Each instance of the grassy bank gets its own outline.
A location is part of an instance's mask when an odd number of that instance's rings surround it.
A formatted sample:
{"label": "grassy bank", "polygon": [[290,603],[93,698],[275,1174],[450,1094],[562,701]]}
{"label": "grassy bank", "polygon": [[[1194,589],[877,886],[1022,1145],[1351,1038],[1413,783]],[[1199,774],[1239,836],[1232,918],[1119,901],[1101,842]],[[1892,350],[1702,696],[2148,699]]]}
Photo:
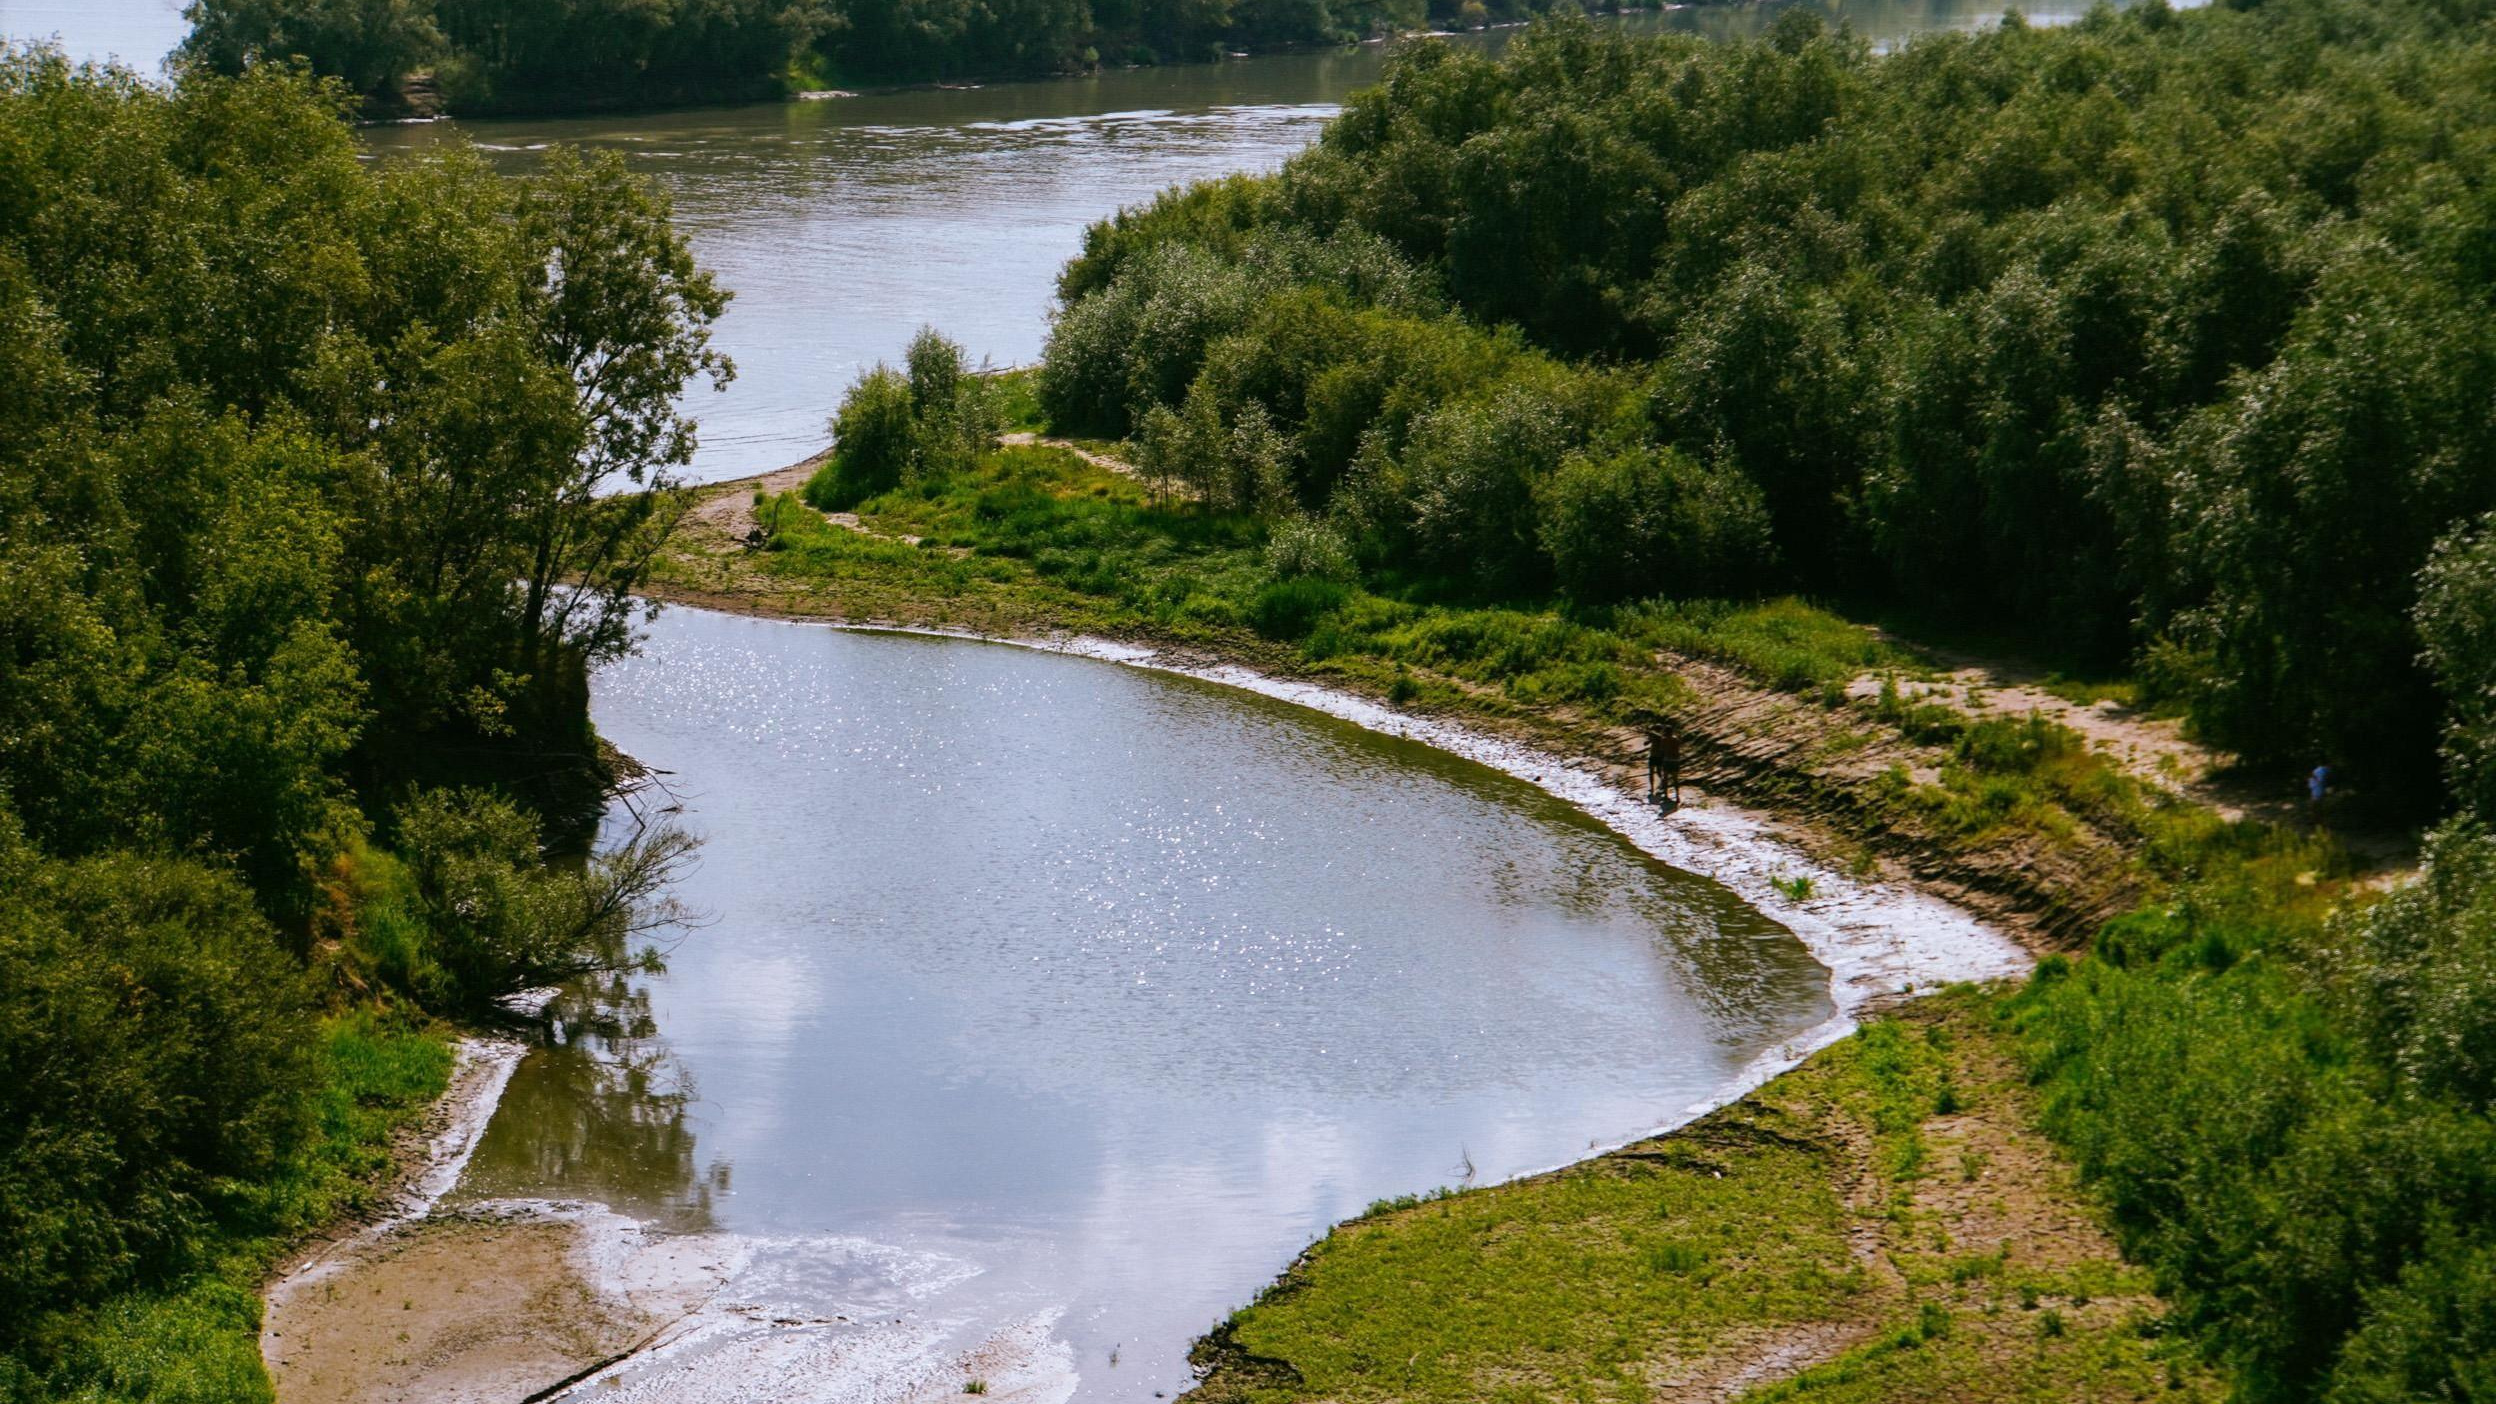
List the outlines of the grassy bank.
{"label": "grassy bank", "polygon": [[328,1016],[318,1028],[312,1136],[263,1182],[221,1186],[220,1203],[198,1207],[211,1218],[191,1249],[192,1268],[157,1289],[133,1292],[43,1321],[11,1378],[0,1377],[0,1398],[164,1401],[168,1404],[244,1404],[273,1398],[259,1348],[262,1286],[286,1255],[309,1235],[371,1216],[383,1209],[406,1141],[446,1088],[453,1061],[451,1034],[441,1025],[361,1011]]}
{"label": "grassy bank", "polygon": [[1334,1231],[1198,1349],[1207,1404],[1276,1404],[1288,1400],[2020,1400],[2219,1399],[2221,1382],[2171,1333],[2146,1273],[2125,1264],[2068,1171],[2035,1129],[2036,1099],[2015,1056],[2017,1001],[1963,987],[1873,1024],[1759,1092],[1681,1131],[1527,1181],[1382,1206]]}

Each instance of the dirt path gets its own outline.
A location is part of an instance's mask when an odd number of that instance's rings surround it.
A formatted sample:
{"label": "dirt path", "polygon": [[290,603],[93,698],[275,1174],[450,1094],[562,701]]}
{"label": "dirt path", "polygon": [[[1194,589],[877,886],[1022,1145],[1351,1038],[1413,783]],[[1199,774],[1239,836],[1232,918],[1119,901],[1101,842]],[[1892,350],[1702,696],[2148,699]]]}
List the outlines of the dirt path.
{"label": "dirt path", "polygon": [[1133,465],[1123,460],[1083,448],[1072,440],[1026,432],[1015,432],[1001,436],[1000,443],[1006,446],[1034,446],[1060,449],[1073,454],[1095,467],[1124,476],[1140,479],[1140,475]]}
{"label": "dirt path", "polygon": [[716,537],[735,544],[745,541],[757,526],[753,511],[756,493],[775,494],[799,490],[828,456],[829,449],[800,462],[769,473],[702,488],[702,497],[688,514],[684,526],[705,539]]}
{"label": "dirt path", "polygon": [[[2228,818],[2289,819],[2296,812],[2293,795],[2268,793],[2246,781],[2231,756],[2187,738],[2182,721],[2110,700],[2084,704],[2047,690],[2050,672],[2026,664],[1894,640],[1902,646],[1934,659],[1942,671],[1930,678],[1894,680],[1899,694],[1905,701],[1940,703],[1977,717],[2023,717],[2034,714],[2079,733],[2097,752],[2141,781],[2206,806]],[[1850,684],[1846,695],[1855,700],[1877,700],[1886,681],[1881,674],[1867,674]]]}

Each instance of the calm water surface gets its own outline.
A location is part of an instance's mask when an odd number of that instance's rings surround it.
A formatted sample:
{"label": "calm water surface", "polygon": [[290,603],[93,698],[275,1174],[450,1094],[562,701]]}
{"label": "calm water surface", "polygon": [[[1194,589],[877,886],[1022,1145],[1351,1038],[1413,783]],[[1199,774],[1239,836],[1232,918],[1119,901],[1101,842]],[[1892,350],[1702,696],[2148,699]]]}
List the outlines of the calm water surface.
{"label": "calm water surface", "polygon": [[[708,847],[683,896],[717,918],[674,951],[666,975],[579,995],[565,1005],[564,1040],[525,1062],[468,1175],[465,1194],[591,1198],[674,1227],[820,1245],[837,1266],[799,1305],[826,1314],[906,1301],[940,1331],[979,1331],[1040,1311],[1072,1348],[1085,1399],[1143,1399],[1185,1384],[1184,1348],[1328,1226],[1376,1198],[1552,1165],[1648,1128],[1719,1089],[1764,1048],[1830,1016],[1825,973],[1785,931],[1711,883],[1657,865],[1573,809],[1503,774],[1251,694],[1093,661],[952,640],[859,634],[679,610],[657,620],[648,652],[601,675],[595,713],[601,732],[658,769]],[[900,1253],[861,1268],[861,1243]]]}

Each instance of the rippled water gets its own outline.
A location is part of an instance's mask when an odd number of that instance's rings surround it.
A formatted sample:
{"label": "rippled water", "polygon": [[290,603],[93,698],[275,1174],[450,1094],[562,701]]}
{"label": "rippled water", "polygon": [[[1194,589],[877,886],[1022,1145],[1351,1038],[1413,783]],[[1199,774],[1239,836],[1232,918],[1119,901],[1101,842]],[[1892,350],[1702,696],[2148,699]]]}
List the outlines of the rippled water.
{"label": "rippled water", "polygon": [[570,1005],[571,1041],[524,1063],[469,1172],[464,1194],[592,1198],[684,1230],[843,1246],[779,1259],[824,1267],[824,1281],[775,1287],[782,1312],[863,1316],[879,1301],[932,1334],[967,1339],[1038,1314],[1070,1350],[1087,1399],[1145,1398],[1185,1383],[1185,1346],[1273,1275],[1299,1246],[1375,1198],[1549,1166],[1647,1129],[1720,1088],[1765,1047],[1828,1016],[1827,973],[1782,929],[1711,883],[1662,867],[1573,809],[1510,777],[1273,701],[1181,678],[999,646],[669,611],[644,655],[601,675],[595,708],[601,732],[658,769],[709,847],[683,895],[718,919],[682,943],[665,975]]}

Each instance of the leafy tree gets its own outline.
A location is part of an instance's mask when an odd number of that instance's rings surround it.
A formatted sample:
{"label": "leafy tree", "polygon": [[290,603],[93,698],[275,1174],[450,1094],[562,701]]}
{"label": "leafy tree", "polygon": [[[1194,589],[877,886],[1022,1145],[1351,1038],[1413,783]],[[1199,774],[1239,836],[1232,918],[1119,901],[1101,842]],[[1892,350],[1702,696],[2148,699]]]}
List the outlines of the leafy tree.
{"label": "leafy tree", "polygon": [[2442,752],[2448,785],[2456,801],[2483,820],[2496,820],[2496,523],[2483,516],[2454,530],[2439,542],[2423,571],[2416,618],[2426,660],[2446,698],[2447,716]]}
{"label": "leafy tree", "polygon": [[293,1146],[304,1130],[302,1096],[311,1083],[308,984],[240,883],[200,863],[122,854],[64,863],[34,852],[6,812],[0,812],[0,886],[11,894],[0,915],[0,1229],[11,1249],[0,1261],[0,1352],[21,1342],[48,1311],[127,1286],[145,1274],[183,1267],[214,1214]]}
{"label": "leafy tree", "polygon": [[695,847],[681,830],[659,826],[597,853],[581,871],[550,867],[541,861],[537,821],[508,802],[480,789],[421,791],[397,812],[394,821],[426,939],[425,993],[442,1007],[478,1011],[511,994],[588,975],[657,968],[655,958],[638,944],[638,938],[683,922],[687,914],[662,894]]}
{"label": "leafy tree", "polygon": [[1539,535],[1560,584],[1575,598],[1590,603],[1611,603],[1661,593],[1685,597],[1744,594],[1765,578],[1772,557],[1767,514],[1757,488],[1737,471],[1708,468],[1678,451],[1640,448],[1600,457],[1574,453],[1538,488]]}
{"label": "leafy tree", "polygon": [[302,58],[321,74],[342,79],[358,93],[371,98],[392,98],[401,80],[439,58],[445,42],[429,0],[192,0],[183,13],[193,27],[179,50],[179,59],[231,74],[256,58]]}
{"label": "leafy tree", "polygon": [[[631,964],[652,927],[678,915],[656,894],[688,845],[656,832],[560,871],[544,863],[537,835],[573,823],[604,781],[586,713],[586,670],[631,646],[629,592],[677,507],[669,478],[692,451],[680,390],[728,371],[707,340],[725,298],[693,263],[659,199],[611,161],[557,157],[538,179],[505,181],[468,153],[367,168],[342,117],[343,88],[267,62],[226,78],[197,63],[170,90],[34,48],[0,50],[0,453],[0,960],[0,1390],[62,1392],[120,1374],[89,1347],[154,1318],[105,1299],[189,1282],[237,1237],[285,1230],[268,1188],[300,1151],[313,1088],[312,995],[381,972],[392,996],[448,1012],[472,1011],[516,985]],[[220,1397],[253,1369],[220,1349],[185,1378]],[[421,850],[405,865],[374,843],[376,828]],[[425,823],[389,823],[411,790]]]}
{"label": "leafy tree", "polygon": [[[2048,657],[2101,668],[2136,661],[2212,741],[2282,769],[2332,759],[2367,789],[2427,805],[2443,700],[2419,660],[2415,580],[2436,540],[2496,505],[2488,476],[2491,368],[2485,153],[2451,137],[2491,118],[2481,7],[2277,0],[2260,6],[2100,11],[2071,26],[1923,36],[1885,55],[1796,11],[1755,42],[1606,36],[1573,19],[1538,23],[1499,57],[1414,45],[1281,173],[1175,191],[1096,228],[1068,273],[1042,379],[1044,409],[1071,430],[1120,435],[1203,391],[1226,426],[1253,401],[1299,446],[1293,508],[1339,507],[1372,565],[1530,590],[1550,576],[1517,511],[1576,441],[1482,476],[1434,442],[1513,385],[1548,394],[1554,363],[1642,384],[1640,423],[1614,403],[1572,412],[1572,432],[1614,450],[1666,448],[1749,479],[1765,507],[1778,568],[1759,587],[1832,591],[2021,632]],[[1654,555],[1655,570],[1603,587],[1624,596],[1692,589]]]}

